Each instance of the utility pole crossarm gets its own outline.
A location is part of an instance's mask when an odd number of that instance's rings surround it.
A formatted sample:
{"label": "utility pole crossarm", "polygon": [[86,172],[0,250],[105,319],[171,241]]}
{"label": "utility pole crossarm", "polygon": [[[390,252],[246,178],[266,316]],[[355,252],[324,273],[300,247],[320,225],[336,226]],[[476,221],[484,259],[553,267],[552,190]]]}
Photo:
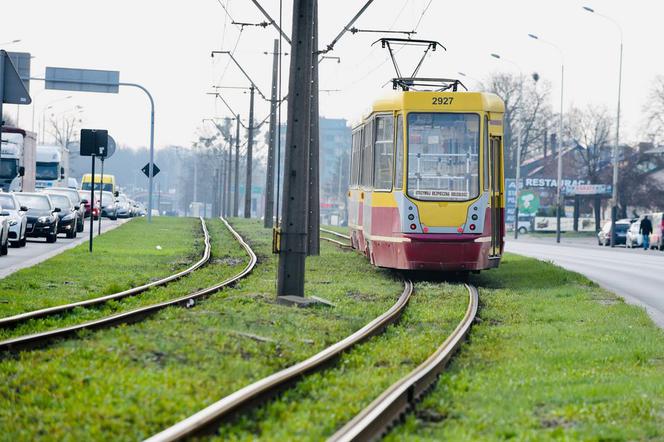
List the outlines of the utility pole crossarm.
{"label": "utility pole crossarm", "polygon": [[290,39],[279,26],[275,21],[260,4],[257,0],[251,0],[254,4],[266,18],[269,22],[281,35],[287,42],[290,46],[291,41]]}
{"label": "utility pole crossarm", "polygon": [[[217,92],[209,92],[211,93],[207,93],[207,95],[214,95],[222,101],[225,105],[232,115],[237,115],[235,112],[224,98]],[[248,129],[248,127],[244,125],[240,120],[239,123],[244,129]]]}
{"label": "utility pole crossarm", "polygon": [[333,50],[336,44],[343,36],[345,34],[350,31],[353,25],[366,10],[372,4],[374,0],[368,0],[365,4],[359,11],[342,30],[332,41],[331,43],[327,45],[326,49],[317,53],[324,54],[329,52]]}
{"label": "utility pole crossarm", "polygon": [[234,57],[230,51],[212,51],[213,58],[215,54],[221,54],[228,55],[230,58],[248,80],[255,89],[264,100],[269,101],[256,84],[242,67]]}

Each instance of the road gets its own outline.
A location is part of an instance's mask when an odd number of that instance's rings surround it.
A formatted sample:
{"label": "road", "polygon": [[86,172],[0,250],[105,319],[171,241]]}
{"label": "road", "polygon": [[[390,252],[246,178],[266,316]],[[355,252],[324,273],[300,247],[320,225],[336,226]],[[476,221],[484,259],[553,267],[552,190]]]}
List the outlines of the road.
{"label": "road", "polygon": [[[84,232],[78,234],[77,238],[73,239],[67,239],[64,234],[58,234],[57,243],[47,244],[44,238],[28,238],[28,243],[26,247],[20,248],[10,248],[8,255],[0,257],[0,279],[5,277],[21,269],[32,266],[85,242],[89,240],[89,218],[86,220]],[[116,228],[128,220],[120,220],[112,221],[107,219],[103,219],[102,224],[102,234],[107,231]],[[96,236],[98,229],[98,222],[95,222],[94,231]]]}
{"label": "road", "polygon": [[644,307],[655,323],[664,329],[664,252],[656,251],[645,251],[641,249],[627,249],[623,247],[610,248],[598,246],[596,240],[592,238],[563,239],[562,244],[556,244],[554,239],[534,239],[525,237],[518,240],[507,239],[506,251],[553,262],[562,267],[582,274],[607,289],[624,298],[627,302]]}

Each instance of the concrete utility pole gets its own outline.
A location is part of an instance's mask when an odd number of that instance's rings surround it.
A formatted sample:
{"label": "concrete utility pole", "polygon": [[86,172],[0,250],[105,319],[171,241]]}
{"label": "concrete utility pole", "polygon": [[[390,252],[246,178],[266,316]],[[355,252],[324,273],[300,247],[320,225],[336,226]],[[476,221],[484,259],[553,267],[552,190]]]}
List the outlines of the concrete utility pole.
{"label": "concrete utility pole", "polygon": [[233,213],[232,211],[234,217],[239,217],[239,172],[240,150],[240,129],[241,123],[240,116],[239,113],[236,117],[236,133],[235,142],[236,152],[235,156],[234,179],[234,192]]}
{"label": "concrete utility pole", "polygon": [[217,176],[217,189],[219,189],[217,198],[216,199],[216,204],[218,208],[217,213],[216,211],[215,216],[224,216],[224,209],[226,202],[227,193],[225,176],[227,167],[224,156],[224,152],[222,147],[221,152],[220,165],[220,169]]}
{"label": "concrete utility pole", "polygon": [[266,176],[265,199],[264,224],[265,229],[273,227],[274,209],[274,186],[275,158],[277,130],[277,120],[278,102],[279,52],[280,54],[279,39],[274,39],[273,64],[273,72],[271,96],[271,109],[269,125],[269,141]]}
{"label": "concrete utility pole", "polygon": [[244,218],[251,218],[251,208],[252,186],[253,136],[254,138],[254,105],[255,89],[253,85],[250,88],[250,104],[249,115],[248,138],[246,160],[245,194]]}
{"label": "concrete utility pole", "polygon": [[290,66],[287,135],[285,152],[284,185],[282,200],[283,219],[280,236],[277,293],[278,297],[288,296],[302,299],[304,295],[305,264],[307,249],[307,233],[308,215],[307,211],[308,193],[307,166],[309,138],[309,119],[304,116],[310,115],[310,109],[313,44],[313,28],[314,0],[294,0],[293,12],[292,41]]}
{"label": "concrete utility pole", "polygon": [[309,147],[308,194],[308,205],[307,252],[308,256],[318,256],[320,253],[320,228],[319,161],[320,156],[319,153],[320,146],[319,131],[319,98],[318,67],[319,63],[318,58],[318,0],[313,0],[312,41],[313,52],[311,60],[312,82],[311,90]]}
{"label": "concrete utility pole", "polygon": [[227,164],[227,176],[225,177],[226,181],[226,203],[223,209],[224,218],[225,217],[229,216],[231,207],[231,190],[232,168],[233,163],[232,160],[232,151],[233,147],[232,142],[232,136],[228,143]]}

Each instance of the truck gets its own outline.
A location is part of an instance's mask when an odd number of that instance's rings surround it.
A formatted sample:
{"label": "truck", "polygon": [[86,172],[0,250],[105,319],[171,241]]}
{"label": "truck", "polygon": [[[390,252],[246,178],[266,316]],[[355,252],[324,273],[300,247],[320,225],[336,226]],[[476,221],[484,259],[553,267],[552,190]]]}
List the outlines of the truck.
{"label": "truck", "polygon": [[36,134],[19,128],[7,127],[3,127],[0,148],[0,187],[4,192],[17,191],[31,192],[35,190],[36,178]]}
{"label": "truck", "polygon": [[36,153],[36,188],[61,187],[68,187],[69,150],[63,146],[55,145],[38,145]]}

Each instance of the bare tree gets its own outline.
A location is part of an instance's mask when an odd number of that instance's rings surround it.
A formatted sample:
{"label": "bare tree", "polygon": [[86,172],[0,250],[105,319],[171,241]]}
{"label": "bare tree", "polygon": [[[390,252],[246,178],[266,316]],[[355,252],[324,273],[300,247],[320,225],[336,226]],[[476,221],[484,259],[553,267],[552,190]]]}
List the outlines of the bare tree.
{"label": "bare tree", "polygon": [[534,74],[530,77],[500,72],[491,75],[485,84],[486,90],[499,96],[505,102],[504,124],[505,168],[505,174],[509,177],[515,176],[517,157],[516,131],[520,129],[521,137],[521,155],[522,161],[540,151],[545,141],[548,121],[551,121],[550,98],[550,87],[549,82],[539,83],[539,74]]}
{"label": "bare tree", "polygon": [[14,127],[16,126],[15,120],[10,116],[6,113],[3,113],[2,118],[2,124],[3,126]]}
{"label": "bare tree", "polygon": [[647,104],[643,108],[646,117],[645,128],[649,136],[651,142],[656,143],[660,143],[664,142],[664,76],[660,75],[655,78],[649,95]]}
{"label": "bare tree", "polygon": [[611,160],[611,146],[610,139],[613,122],[612,118],[605,107],[590,106],[584,109],[572,108],[567,114],[565,129],[565,135],[578,149],[578,153],[582,161],[585,176],[591,183],[599,183],[602,170]]}
{"label": "bare tree", "polygon": [[55,139],[55,143],[62,146],[67,147],[72,143],[78,140],[81,119],[76,115],[68,115],[66,114],[59,118],[52,117],[49,121],[51,128],[51,133]]}

